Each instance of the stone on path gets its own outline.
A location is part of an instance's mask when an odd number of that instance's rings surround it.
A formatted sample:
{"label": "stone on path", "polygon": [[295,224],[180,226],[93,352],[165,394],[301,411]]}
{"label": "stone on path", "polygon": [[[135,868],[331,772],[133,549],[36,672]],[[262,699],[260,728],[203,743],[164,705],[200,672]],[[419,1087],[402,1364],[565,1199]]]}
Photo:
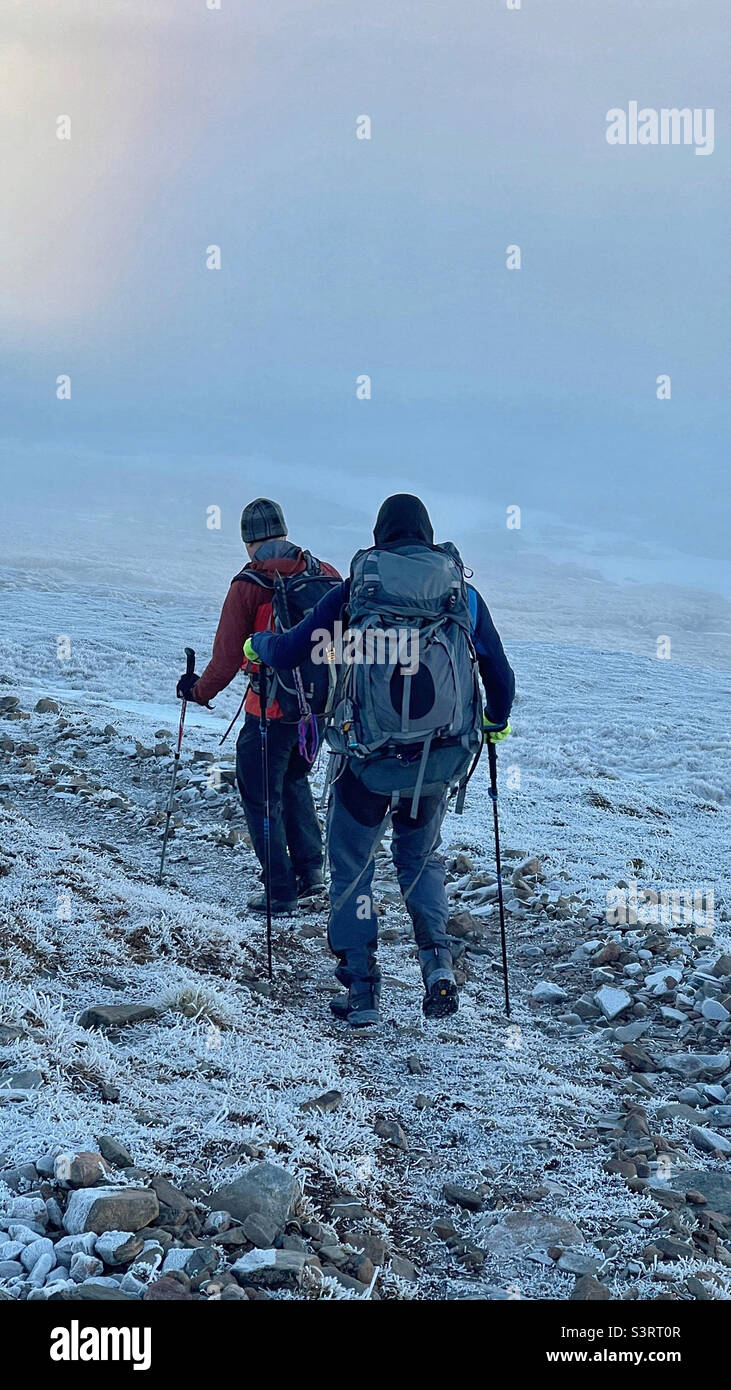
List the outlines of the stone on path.
{"label": "stone on path", "polygon": [[632,996],[622,988],[604,985],[594,995],[594,1001],[601,1010],[608,1021],[615,1019],[625,1012],[633,1003]]}
{"label": "stone on path", "polygon": [[715,1132],[710,1128],[691,1126],[689,1136],[695,1147],[705,1152],[721,1155],[726,1158],[731,1156],[731,1140]]}
{"label": "stone on path", "polygon": [[484,1197],[479,1191],[451,1183],[445,1183],[443,1187],[443,1196],[448,1203],[470,1211],[480,1211],[484,1204]]}
{"label": "stone on path", "polygon": [[76,1189],[71,1196],[64,1218],[64,1228],[71,1235],[87,1232],[94,1232],[100,1235],[108,1231],[137,1230],[152,1223],[159,1216],[159,1204],[155,1193],[149,1189],[108,1186],[104,1187]]}
{"label": "stone on path", "polygon": [[134,1166],[134,1161],[125,1145],[111,1136],[100,1135],[98,1140],[100,1152],[105,1159],[116,1168],[121,1169]]}
{"label": "stone on path", "polygon": [[95,1254],[107,1265],[116,1266],[129,1263],[141,1253],[144,1242],[142,1236],[130,1231],[109,1230],[97,1237],[95,1244]]}
{"label": "stone on path", "polygon": [[262,1287],[293,1286],[301,1285],[309,1258],[304,1252],[274,1249],[262,1250],[253,1250],[242,1256],[231,1266],[231,1271],[242,1284]]}
{"label": "stone on path", "polygon": [[23,1091],[39,1089],[43,1083],[43,1076],[38,1070],[27,1069],[15,1072],[8,1070],[0,1073],[0,1090]]}
{"label": "stone on path", "polygon": [[209,1203],[212,1211],[221,1210],[226,1211],[237,1221],[244,1222],[249,1215],[257,1213],[268,1218],[279,1231],[294,1213],[301,1198],[301,1188],[295,1177],[286,1170],[276,1165],[262,1161],[252,1163],[239,1178],[218,1188],[211,1196]]}
{"label": "stone on path", "polygon": [[381,1116],[375,1121],[374,1130],[377,1136],[385,1140],[394,1147],[406,1152],[409,1148],[407,1136],[401,1125],[395,1120]]}
{"label": "stone on path", "polygon": [[335,1111],[342,1104],[343,1096],[341,1092],[335,1089],[332,1089],[318,1096],[307,1100],[301,1103],[300,1108],[303,1112],[312,1111],[319,1111],[323,1113],[329,1113]]}
{"label": "stone on path", "polygon": [[262,1249],[271,1248],[278,1234],[278,1228],[275,1222],[258,1212],[253,1212],[246,1218],[242,1228],[247,1240],[256,1247]]}
{"label": "stone on path", "polygon": [[706,1198],[707,1207],[731,1218],[731,1174],[712,1170],[685,1170],[669,1179],[667,1186],[679,1193],[696,1192]]}
{"label": "stone on path", "polygon": [[64,1301],[72,1300],[105,1301],[136,1301],[135,1296],[118,1287],[114,1287],[98,1279],[94,1281],[78,1285],[71,1292],[63,1291],[59,1294],[59,1298]]}
{"label": "stone on path", "polygon": [[553,1004],[565,1001],[568,997],[567,993],[558,985],[554,983],[546,981],[542,981],[535,985],[531,992],[531,997],[537,1002]]}
{"label": "stone on path", "polygon": [[160,1224],[166,1227],[173,1227],[183,1225],[188,1215],[193,1209],[193,1203],[181,1192],[162,1176],[157,1175],[152,1178],[151,1185],[160,1205]]}
{"label": "stone on path", "polygon": [[584,1244],[584,1236],[573,1222],[564,1218],[540,1212],[519,1211],[505,1213],[497,1224],[483,1227],[486,1245],[491,1254],[504,1258],[512,1258],[529,1249],[547,1250],[550,1246],[571,1246]]}
{"label": "stone on path", "polygon": [[88,1151],[60,1153],[54,1158],[54,1176],[57,1181],[74,1188],[84,1188],[93,1186],[110,1174],[110,1167],[101,1154]]}
{"label": "stone on path", "polygon": [[651,1026],[650,1020],[639,1020],[629,1024],[617,1026],[616,1033],[617,1040],[623,1043],[632,1043],[637,1041]]}
{"label": "stone on path", "polygon": [[703,1000],[700,1011],[704,1019],[715,1022],[725,1022],[731,1017],[731,1013],[719,1000],[709,997]]}
{"label": "stone on path", "polygon": [[171,1275],[165,1275],[148,1286],[143,1295],[143,1301],[192,1301],[192,1295],[189,1289]]}
{"label": "stone on path", "polygon": [[159,1011],[150,1005],[140,1004],[92,1005],[82,1012],[78,1020],[79,1026],[83,1028],[104,1030],[112,1028],[116,1028],[156,1018]]}
{"label": "stone on path", "polygon": [[611,1300],[611,1293],[608,1287],[591,1275],[582,1275],[577,1278],[570,1297],[570,1301],[598,1301]]}
{"label": "stone on path", "polygon": [[693,1081],[706,1078],[725,1075],[731,1067],[731,1056],[726,1052],[711,1054],[701,1053],[681,1052],[668,1055],[661,1064],[662,1070],[671,1072],[689,1081]]}

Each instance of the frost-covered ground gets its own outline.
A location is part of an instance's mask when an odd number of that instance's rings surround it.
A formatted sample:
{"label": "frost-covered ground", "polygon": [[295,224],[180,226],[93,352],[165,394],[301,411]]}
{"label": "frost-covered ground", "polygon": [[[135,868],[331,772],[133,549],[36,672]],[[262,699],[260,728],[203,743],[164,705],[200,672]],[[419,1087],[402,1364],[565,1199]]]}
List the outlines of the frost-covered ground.
{"label": "frost-covered ground", "polygon": [[[217,742],[238,700],[231,690],[212,713],[190,710],[178,813],[164,888],[154,885],[171,758],[153,747],[171,743],[178,713],[170,695],[184,642],[208,651],[214,606],[146,590],[38,582],[17,571],[4,575],[12,623],[4,632],[0,696],[15,696],[30,719],[0,718],[0,736],[8,743],[0,770],[2,1023],[18,1027],[0,1046],[0,1068],[38,1070],[43,1084],[0,1105],[4,1165],[28,1163],[54,1147],[96,1149],[99,1134],[113,1134],[128,1146],[139,1168],[210,1186],[236,1175],[257,1151],[301,1176],[308,1214],[322,1218],[337,1192],[356,1194],[392,1251],[414,1261],[415,1282],[384,1271],[379,1287],[384,1296],[568,1298],[575,1275],[535,1242],[522,1250],[500,1248],[501,1219],[513,1211],[562,1216],[578,1226],[573,1265],[591,1267],[616,1297],[693,1296],[686,1279],[700,1274],[715,1297],[728,1297],[730,1260],[699,1237],[683,1257],[640,1258],[657,1239],[691,1232],[691,1208],[659,1202],[641,1178],[666,1188],[687,1169],[729,1173],[728,1159],[698,1147],[689,1130],[709,1123],[705,1107],[731,1101],[731,1069],[699,1078],[694,1116],[656,1116],[687,1084],[664,1064],[674,1052],[720,1053],[729,1047],[729,1025],[699,1016],[702,994],[727,996],[705,977],[729,944],[727,677],[722,670],[567,643],[510,642],[519,688],[514,737],[500,749],[502,828],[509,869],[535,855],[542,868],[508,904],[513,1018],[504,1019],[497,928],[490,881],[494,853],[483,769],[473,781],[464,817],[447,816],[444,840],[455,910],[469,911],[461,1011],[447,1022],[425,1024],[414,952],[386,856],[379,860],[377,896],[382,905],[383,1024],[371,1037],[353,1036],[332,1020],[327,1005],[334,983],[326,945],[324,902],[275,927],[275,981],[267,984],[262,923],[245,912],[257,875],[230,776],[233,736],[221,751]],[[689,927],[613,935],[604,919],[607,889],[631,879],[655,888],[715,891],[713,935]],[[576,1014],[575,1003],[601,985],[592,968],[639,989],[641,997],[615,1022]],[[79,1026],[78,1013],[93,1004],[152,1003],[156,1017],[108,1035]],[[632,1152],[639,1131],[625,1126],[638,1105],[648,1117],[634,1190],[604,1164]],[[678,992],[643,986],[644,973],[680,962],[685,971],[678,1019],[663,1014]],[[648,1067],[622,1056],[617,1028],[645,1018]],[[445,1182],[479,1193],[480,1212],[446,1203]],[[302,1103],[331,1088],[343,1094],[335,1112],[301,1110]],[[566,997],[553,1004],[531,998],[538,982],[559,984]],[[399,1122],[405,1144],[375,1132],[382,1119]],[[61,715],[33,713],[37,699],[54,697]],[[70,637],[71,656],[58,660],[57,638]],[[618,954],[596,958],[616,938]]]}

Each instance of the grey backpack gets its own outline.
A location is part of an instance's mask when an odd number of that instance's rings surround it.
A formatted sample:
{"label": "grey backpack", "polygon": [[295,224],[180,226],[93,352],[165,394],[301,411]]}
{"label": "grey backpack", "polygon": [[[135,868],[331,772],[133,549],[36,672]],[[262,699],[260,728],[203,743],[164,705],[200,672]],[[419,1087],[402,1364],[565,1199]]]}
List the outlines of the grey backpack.
{"label": "grey backpack", "polygon": [[337,704],[326,737],[332,749],[348,758],[348,765],[368,790],[389,796],[393,807],[402,798],[411,800],[411,817],[417,814],[420,796],[461,787],[457,810],[461,810],[466,780],[482,748],[482,710],[464,570],[458,551],[451,543],[431,546],[408,544],[359,551],[351,563],[348,640],[343,649]]}

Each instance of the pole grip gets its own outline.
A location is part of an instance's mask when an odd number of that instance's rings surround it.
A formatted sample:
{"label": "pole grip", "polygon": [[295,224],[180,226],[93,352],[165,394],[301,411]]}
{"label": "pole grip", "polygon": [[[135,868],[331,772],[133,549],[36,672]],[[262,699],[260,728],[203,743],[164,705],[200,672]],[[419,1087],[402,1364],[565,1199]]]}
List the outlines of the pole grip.
{"label": "pole grip", "polygon": [[496,793],[497,789],[497,761],[495,745],[488,738],[487,742],[488,760],[492,793]]}
{"label": "pole grip", "polygon": [[194,674],[195,668],[195,650],[189,647],[185,647],[186,663],[186,675],[190,676]]}

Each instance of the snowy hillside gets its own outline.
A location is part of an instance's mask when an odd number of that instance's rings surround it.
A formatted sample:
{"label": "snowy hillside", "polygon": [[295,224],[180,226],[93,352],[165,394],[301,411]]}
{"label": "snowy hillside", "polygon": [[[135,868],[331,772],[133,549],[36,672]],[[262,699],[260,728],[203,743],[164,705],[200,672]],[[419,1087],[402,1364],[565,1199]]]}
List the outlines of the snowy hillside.
{"label": "snowy hillside", "polygon": [[[172,1280],[180,1297],[280,1296],[354,1298],[527,1298],[634,1297],[728,1298],[731,1293],[731,898],[722,874],[728,840],[726,678],[723,673],[584,647],[523,642],[510,644],[520,691],[513,739],[500,750],[513,1014],[504,1018],[491,831],[483,768],[471,785],[465,816],[446,818],[444,843],[464,985],[460,1012],[447,1022],[425,1023],[411,936],[385,851],[379,856],[376,895],[382,910],[383,1023],[372,1036],[354,1036],[332,1020],[327,1005],[334,984],[323,899],[275,926],[273,985],[266,980],[263,925],[244,906],[258,879],[232,777],[234,735],[221,751],[217,742],[237,701],[230,691],[214,712],[190,710],[176,818],[165,885],[154,885],[177,710],[168,696],[178,645],[211,629],[189,603],[151,599],[146,610],[132,593],[59,592],[15,627],[0,680],[0,959],[0,1289],[9,1297],[162,1296]],[[715,892],[714,918],[614,930],[605,921],[608,890],[636,880],[641,887]],[[209,1213],[219,1186],[258,1179],[260,1159],[298,1180],[270,1220],[229,1200],[229,1218]],[[84,1194],[111,1190],[110,1215],[85,1236],[77,1218]],[[136,1212],[124,1252],[107,1227],[119,1219],[122,1188]],[[74,633],[70,661],[56,660],[55,634]]]}

